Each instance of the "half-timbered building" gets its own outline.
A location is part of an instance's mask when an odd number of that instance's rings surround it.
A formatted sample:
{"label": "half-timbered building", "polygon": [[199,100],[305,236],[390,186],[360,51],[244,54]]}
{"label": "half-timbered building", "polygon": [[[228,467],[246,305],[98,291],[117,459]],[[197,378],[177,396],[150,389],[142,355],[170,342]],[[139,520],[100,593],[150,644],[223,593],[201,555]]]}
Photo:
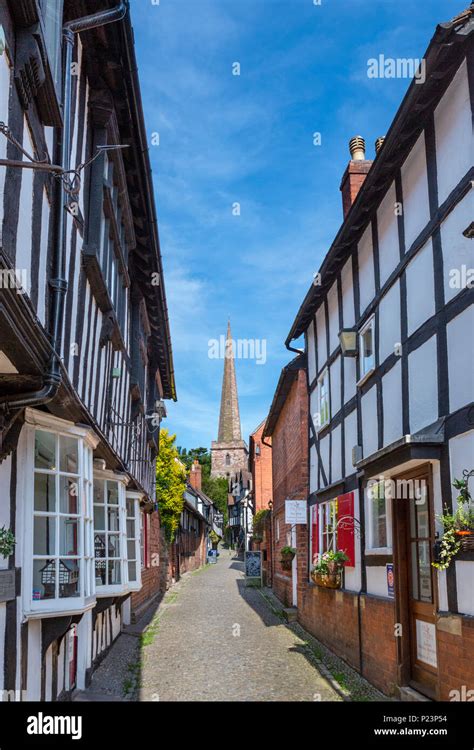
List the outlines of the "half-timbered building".
{"label": "half-timbered building", "polygon": [[463,479],[474,466],[474,293],[472,277],[474,55],[472,6],[451,22],[438,26],[424,58],[426,81],[413,80],[385,138],[378,141],[374,161],[366,159],[363,138],[351,140],[351,160],[342,181],[344,221],[296,317],[286,342],[288,348],[304,334],[307,357],[309,400],[310,533],[308,540],[308,567],[327,549],[344,549],[348,555],[341,590],[330,590],[313,584],[306,569],[306,585],[298,600],[301,622],[387,694],[412,690],[431,698],[449,700],[462,693],[462,685],[473,685],[474,605],[474,557],[472,551],[461,551],[445,571],[434,568],[443,527],[438,515],[456,505],[455,479]]}
{"label": "half-timbered building", "polygon": [[17,540],[13,550],[2,548],[4,559],[0,561],[0,694],[31,700],[58,700],[85,686],[94,667],[130,615],[130,593],[139,590],[146,552],[143,532],[155,507],[155,460],[164,399],[176,399],[166,300],[149,159],[128,3],[109,0],[1,0],[0,7],[0,522]]}

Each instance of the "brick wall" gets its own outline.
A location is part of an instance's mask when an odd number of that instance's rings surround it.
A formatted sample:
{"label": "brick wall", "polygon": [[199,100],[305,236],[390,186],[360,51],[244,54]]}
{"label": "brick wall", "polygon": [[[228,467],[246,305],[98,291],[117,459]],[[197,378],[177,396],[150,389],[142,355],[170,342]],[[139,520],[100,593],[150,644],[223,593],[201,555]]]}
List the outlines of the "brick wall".
{"label": "brick wall", "polygon": [[[273,431],[272,440],[272,469],[273,491],[272,534],[273,538],[272,563],[272,573],[273,587],[276,594],[287,607],[292,605],[292,573],[283,569],[281,563],[281,548],[291,544],[291,526],[285,523],[285,498],[306,499],[308,492],[308,400],[306,378],[306,372],[302,368],[297,374],[292,384]],[[298,526],[296,531],[297,535],[298,564],[306,549],[306,526]]]}
{"label": "brick wall", "polygon": [[[252,473],[252,484],[254,492],[255,504],[256,511],[268,508],[268,503],[272,498],[272,449],[266,444],[262,442],[262,435],[265,423],[262,423],[258,429],[250,436],[249,446],[250,450],[250,469]],[[260,453],[256,453],[257,445]],[[271,440],[266,440],[266,443],[271,442]]]}
{"label": "brick wall", "polygon": [[[456,695],[450,695],[451,691],[459,691],[461,700],[467,700],[467,691],[474,690],[474,618],[454,615],[448,618],[441,617],[438,621],[437,636],[438,659],[440,690],[440,700],[450,701],[456,699]],[[471,700],[474,696],[473,692]]]}
{"label": "brick wall", "polygon": [[167,565],[166,560],[162,559],[162,553],[163,547],[161,539],[162,535],[158,513],[154,512],[148,515],[149,523],[149,567],[143,568],[141,572],[142,580],[142,586],[140,590],[132,594],[131,601],[132,614],[137,615],[146,607],[147,603],[162,594],[166,589],[166,583]]}

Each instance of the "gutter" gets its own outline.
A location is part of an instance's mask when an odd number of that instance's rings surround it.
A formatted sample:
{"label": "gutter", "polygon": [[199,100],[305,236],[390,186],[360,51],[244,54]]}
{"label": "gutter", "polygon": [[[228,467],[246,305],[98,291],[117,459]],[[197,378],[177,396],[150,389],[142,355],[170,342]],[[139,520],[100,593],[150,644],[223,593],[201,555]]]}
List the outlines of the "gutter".
{"label": "gutter", "polygon": [[[65,277],[65,264],[67,237],[66,213],[68,200],[63,179],[61,180],[56,203],[56,231],[53,267],[56,276],[49,281],[53,297],[52,303],[51,346],[54,352],[41,389],[9,396],[0,397],[0,409],[7,413],[12,409],[20,409],[30,406],[38,406],[50,402],[56,395],[62,382],[60,357],[65,297],[68,287]],[[70,138],[72,106],[71,97],[72,81],[71,66],[75,34],[124,19],[128,9],[128,3],[123,1],[114,8],[72,20],[64,24],[62,31],[65,44],[63,96],[63,119],[60,168],[63,174],[68,172],[70,167]]]}

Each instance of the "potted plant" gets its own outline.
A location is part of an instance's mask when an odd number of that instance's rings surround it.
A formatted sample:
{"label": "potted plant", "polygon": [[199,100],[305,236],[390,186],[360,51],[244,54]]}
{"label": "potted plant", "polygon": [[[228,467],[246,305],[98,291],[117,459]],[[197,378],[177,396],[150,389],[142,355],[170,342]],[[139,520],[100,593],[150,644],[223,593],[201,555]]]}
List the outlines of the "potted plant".
{"label": "potted plant", "polygon": [[336,551],[330,550],[317,556],[316,561],[311,572],[311,576],[314,582],[319,586],[335,589],[340,588],[342,580],[342,570],[344,563],[349,559],[343,550]]}
{"label": "potted plant", "polygon": [[11,529],[6,529],[4,525],[0,530],[0,553],[4,559],[8,557],[13,553],[16,542],[14,535]]}
{"label": "potted plant", "polygon": [[474,550],[474,509],[471,496],[468,490],[467,479],[454,479],[453,486],[460,491],[457,500],[457,508],[451,513],[445,505],[445,513],[436,516],[443,526],[443,533],[439,547],[438,560],[432,563],[433,567],[443,571],[448,568],[452,560],[459,551]]}
{"label": "potted plant", "polygon": [[281,550],[281,565],[284,570],[291,570],[293,558],[295,557],[296,553],[296,549],[290,546],[284,546]]}

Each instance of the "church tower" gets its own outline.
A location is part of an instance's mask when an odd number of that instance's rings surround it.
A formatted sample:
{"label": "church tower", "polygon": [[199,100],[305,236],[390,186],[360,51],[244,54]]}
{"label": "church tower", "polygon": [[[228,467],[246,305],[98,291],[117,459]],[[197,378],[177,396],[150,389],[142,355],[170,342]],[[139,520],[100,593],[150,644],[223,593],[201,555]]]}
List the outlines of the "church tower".
{"label": "church tower", "polygon": [[211,450],[211,476],[222,477],[231,475],[242,469],[248,469],[248,450],[244,441],[242,440],[236,378],[234,356],[234,350],[229,320],[225,344],[224,367],[220,409],[218,437],[217,441],[212,441]]}

